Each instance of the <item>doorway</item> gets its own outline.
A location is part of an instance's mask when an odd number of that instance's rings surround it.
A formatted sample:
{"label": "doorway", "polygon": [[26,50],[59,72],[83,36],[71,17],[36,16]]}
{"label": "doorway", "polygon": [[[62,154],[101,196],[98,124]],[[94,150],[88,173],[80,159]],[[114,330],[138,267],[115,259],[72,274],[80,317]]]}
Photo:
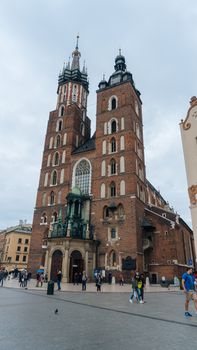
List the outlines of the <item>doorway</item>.
{"label": "doorway", "polygon": [[53,254],[52,256],[51,271],[50,279],[54,281],[57,281],[57,273],[58,271],[62,271],[62,265],[63,255],[61,251],[60,250],[56,250]]}
{"label": "doorway", "polygon": [[82,258],[82,256],[80,252],[76,250],[74,250],[71,255],[70,258],[70,267],[69,278],[69,282],[72,283],[74,282],[74,278],[75,274],[78,274],[78,282],[81,283],[82,274],[84,269],[84,262]]}

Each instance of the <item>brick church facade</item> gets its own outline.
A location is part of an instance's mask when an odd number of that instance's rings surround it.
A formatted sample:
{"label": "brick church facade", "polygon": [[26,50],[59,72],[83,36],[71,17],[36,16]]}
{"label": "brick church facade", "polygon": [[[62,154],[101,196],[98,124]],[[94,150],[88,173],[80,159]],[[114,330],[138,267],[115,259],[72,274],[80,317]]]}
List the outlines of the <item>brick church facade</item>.
{"label": "brick church facade", "polygon": [[97,94],[96,132],[91,137],[91,122],[87,115],[87,101],[89,89],[86,68],[80,69],[80,54],[77,41],[76,47],[72,54],[72,64],[68,63],[59,75],[57,95],[57,105],[55,110],[50,112],[46,135],[40,178],[34,215],[29,262],[29,269],[34,273],[42,265],[48,273],[50,278],[54,279],[58,269],[62,271],[63,281],[72,282],[75,273],[81,273],[84,269],[91,280],[95,269],[102,270],[106,276],[110,272],[118,279],[121,273],[128,281],[134,270],[144,271],[150,276],[152,283],[157,282],[164,276],[171,280],[175,275],[180,276],[188,264],[193,264],[195,256],[192,230],[187,225],[170,207],[160,194],[146,179],[144,152],[142,112],[142,103],[139,92],[135,86],[132,75],[126,68],[125,57],[120,53],[115,59],[114,73],[107,80],[103,79],[99,84]]}

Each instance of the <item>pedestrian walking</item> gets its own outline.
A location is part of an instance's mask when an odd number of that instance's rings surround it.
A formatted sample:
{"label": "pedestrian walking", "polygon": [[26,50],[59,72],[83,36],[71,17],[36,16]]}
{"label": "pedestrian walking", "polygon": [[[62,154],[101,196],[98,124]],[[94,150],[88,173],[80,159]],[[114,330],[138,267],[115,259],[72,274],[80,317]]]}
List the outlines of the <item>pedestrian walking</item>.
{"label": "pedestrian walking", "polygon": [[78,282],[79,278],[77,271],[74,275],[73,282],[74,286],[76,283],[78,286]]}
{"label": "pedestrian walking", "polygon": [[131,281],[132,289],[132,293],[131,291],[129,302],[132,303],[133,303],[134,299],[138,304],[140,300],[140,298],[138,292],[138,282],[136,278],[136,274],[135,276],[133,276]]}
{"label": "pedestrian walking", "polygon": [[82,291],[85,291],[86,290],[87,278],[86,273],[87,272],[83,271],[82,278]]}
{"label": "pedestrian walking", "polygon": [[0,271],[0,286],[3,287],[4,275],[4,271],[3,267]]}
{"label": "pedestrian walking", "polygon": [[119,282],[120,286],[123,286],[124,284],[124,279],[122,274],[121,273]]}
{"label": "pedestrian walking", "polygon": [[197,315],[197,294],[195,290],[195,283],[194,285],[195,279],[193,275],[193,269],[190,267],[188,267],[186,272],[182,275],[182,283],[183,289],[185,293],[185,317],[192,317],[192,315],[189,311],[189,303],[192,299],[193,300],[196,312]]}
{"label": "pedestrian walking", "polygon": [[40,279],[40,273],[37,272],[36,277],[37,282],[36,283],[36,287],[39,287]]}
{"label": "pedestrian walking", "polygon": [[100,291],[101,292],[102,278],[100,274],[98,274],[96,278],[96,282],[97,292]]}
{"label": "pedestrian walking", "polygon": [[62,276],[62,272],[59,270],[57,274],[57,280],[58,290],[61,290],[61,284]]}
{"label": "pedestrian walking", "polygon": [[140,299],[140,303],[143,304],[144,304],[144,295],[145,281],[146,281],[145,278],[144,274],[142,273],[141,272],[140,277],[138,284],[139,282],[138,289],[140,286],[140,293],[139,291]]}

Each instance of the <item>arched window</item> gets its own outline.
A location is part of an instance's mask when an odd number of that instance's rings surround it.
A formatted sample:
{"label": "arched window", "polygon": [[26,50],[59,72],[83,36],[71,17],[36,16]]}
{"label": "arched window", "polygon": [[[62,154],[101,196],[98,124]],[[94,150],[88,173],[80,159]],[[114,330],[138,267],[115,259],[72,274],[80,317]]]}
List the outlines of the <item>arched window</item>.
{"label": "arched window", "polygon": [[55,148],[56,148],[60,147],[61,141],[61,136],[59,135],[57,135],[55,139],[55,146],[54,144]]}
{"label": "arched window", "polygon": [[51,149],[53,146],[53,137],[50,137],[49,145],[49,149]]}
{"label": "arched window", "polygon": [[102,154],[106,154],[106,140],[104,140],[102,144]]}
{"label": "arched window", "polygon": [[46,204],[46,193],[45,191],[42,195],[42,206],[45,206]]}
{"label": "arched window", "polygon": [[101,170],[101,176],[105,176],[106,174],[106,164],[105,160],[102,161]]}
{"label": "arched window", "polygon": [[124,136],[122,135],[120,138],[120,150],[124,150],[125,148]]}
{"label": "arched window", "polygon": [[116,152],[116,142],[115,138],[112,138],[111,141],[111,152],[113,152],[111,153]]}
{"label": "arched window", "polygon": [[57,198],[58,204],[61,204],[61,189],[58,193],[58,197]]}
{"label": "arched window", "polygon": [[63,183],[64,181],[64,169],[61,169],[60,178],[60,183]]}
{"label": "arched window", "polygon": [[63,145],[66,145],[67,139],[67,133],[65,133],[63,139]]}
{"label": "arched window", "polygon": [[111,133],[115,133],[117,131],[117,127],[116,122],[114,119],[111,124]]}
{"label": "arched window", "polygon": [[56,185],[57,183],[57,172],[58,171],[54,170],[51,175],[51,185]]}
{"label": "arched window", "polygon": [[57,212],[54,212],[52,216],[52,222],[57,222],[58,218],[58,216]]}
{"label": "arched window", "polygon": [[135,111],[138,116],[139,114],[139,108],[138,103],[135,99]]}
{"label": "arched window", "polygon": [[125,163],[124,156],[121,156],[120,159],[120,170],[121,174],[123,172],[125,172]]}
{"label": "arched window", "polygon": [[64,107],[62,104],[59,109],[59,117],[62,117],[64,114]]}
{"label": "arched window", "polygon": [[45,175],[44,182],[44,187],[47,187],[48,183],[48,171]]}
{"label": "arched window", "polygon": [[111,159],[110,164],[111,175],[112,175],[116,174],[116,161],[113,159]]}
{"label": "arched window", "polygon": [[85,194],[89,194],[90,192],[90,184],[91,168],[90,164],[87,160],[83,159],[84,160],[79,161],[74,169],[74,181],[73,185],[77,187],[81,190],[81,192]]}
{"label": "arched window", "polygon": [[103,209],[103,219],[105,219],[109,218],[109,210],[107,206],[106,205]]}
{"label": "arched window", "polygon": [[118,207],[117,211],[118,213],[118,218],[120,219],[124,217],[124,208],[122,204],[119,204]]}
{"label": "arched window", "polygon": [[47,218],[46,213],[43,213],[41,217],[41,224],[46,224],[47,222]]}
{"label": "arched window", "polygon": [[55,195],[53,191],[50,193],[50,205],[54,205],[55,201]]}
{"label": "arched window", "polygon": [[63,121],[62,120],[58,120],[57,122],[56,131],[61,131],[63,126]]}
{"label": "arched window", "polygon": [[66,153],[65,149],[62,154],[62,163],[65,163]]}
{"label": "arched window", "polygon": [[53,161],[53,165],[59,165],[59,154],[57,151],[54,155]]}
{"label": "arched window", "polygon": [[103,182],[101,185],[101,198],[105,198],[105,185]]}
{"label": "arched window", "polygon": [[123,180],[121,180],[120,185],[120,195],[125,195],[125,181]]}
{"label": "arched window", "polygon": [[50,166],[51,154],[49,154],[47,160],[47,166]]}
{"label": "arched window", "polygon": [[116,187],[115,182],[111,182],[110,187],[110,195],[111,197],[115,197],[116,195]]}
{"label": "arched window", "polygon": [[116,98],[113,97],[111,101],[111,109],[113,110],[117,108]]}

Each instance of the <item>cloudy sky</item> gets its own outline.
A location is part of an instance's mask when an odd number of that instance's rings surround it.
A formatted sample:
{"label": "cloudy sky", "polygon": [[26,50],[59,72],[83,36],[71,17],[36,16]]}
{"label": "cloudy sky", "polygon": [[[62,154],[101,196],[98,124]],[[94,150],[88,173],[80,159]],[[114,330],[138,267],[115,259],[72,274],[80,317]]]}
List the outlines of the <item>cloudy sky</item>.
{"label": "cloudy sky", "polygon": [[114,60],[120,47],[125,57],[128,70],[132,72],[136,87],[140,90],[143,103],[143,113],[146,167],[147,177],[162,195],[187,222],[191,223],[184,162],[179,127],[180,120],[185,117],[191,96],[197,94],[197,0],[124,0],[120,2],[109,0],[78,0],[74,1],[64,0],[1,0],[0,11],[0,122],[1,196],[0,229],[17,224],[20,218],[32,222],[45,136],[49,112],[55,108],[58,75],[64,61],[68,61],[76,42],[76,34],[80,33],[79,48],[82,55],[81,64],[85,58],[88,69],[90,89],[88,114],[92,121],[92,132],[94,131],[96,107],[96,90],[103,73],[108,77],[113,72]]}

